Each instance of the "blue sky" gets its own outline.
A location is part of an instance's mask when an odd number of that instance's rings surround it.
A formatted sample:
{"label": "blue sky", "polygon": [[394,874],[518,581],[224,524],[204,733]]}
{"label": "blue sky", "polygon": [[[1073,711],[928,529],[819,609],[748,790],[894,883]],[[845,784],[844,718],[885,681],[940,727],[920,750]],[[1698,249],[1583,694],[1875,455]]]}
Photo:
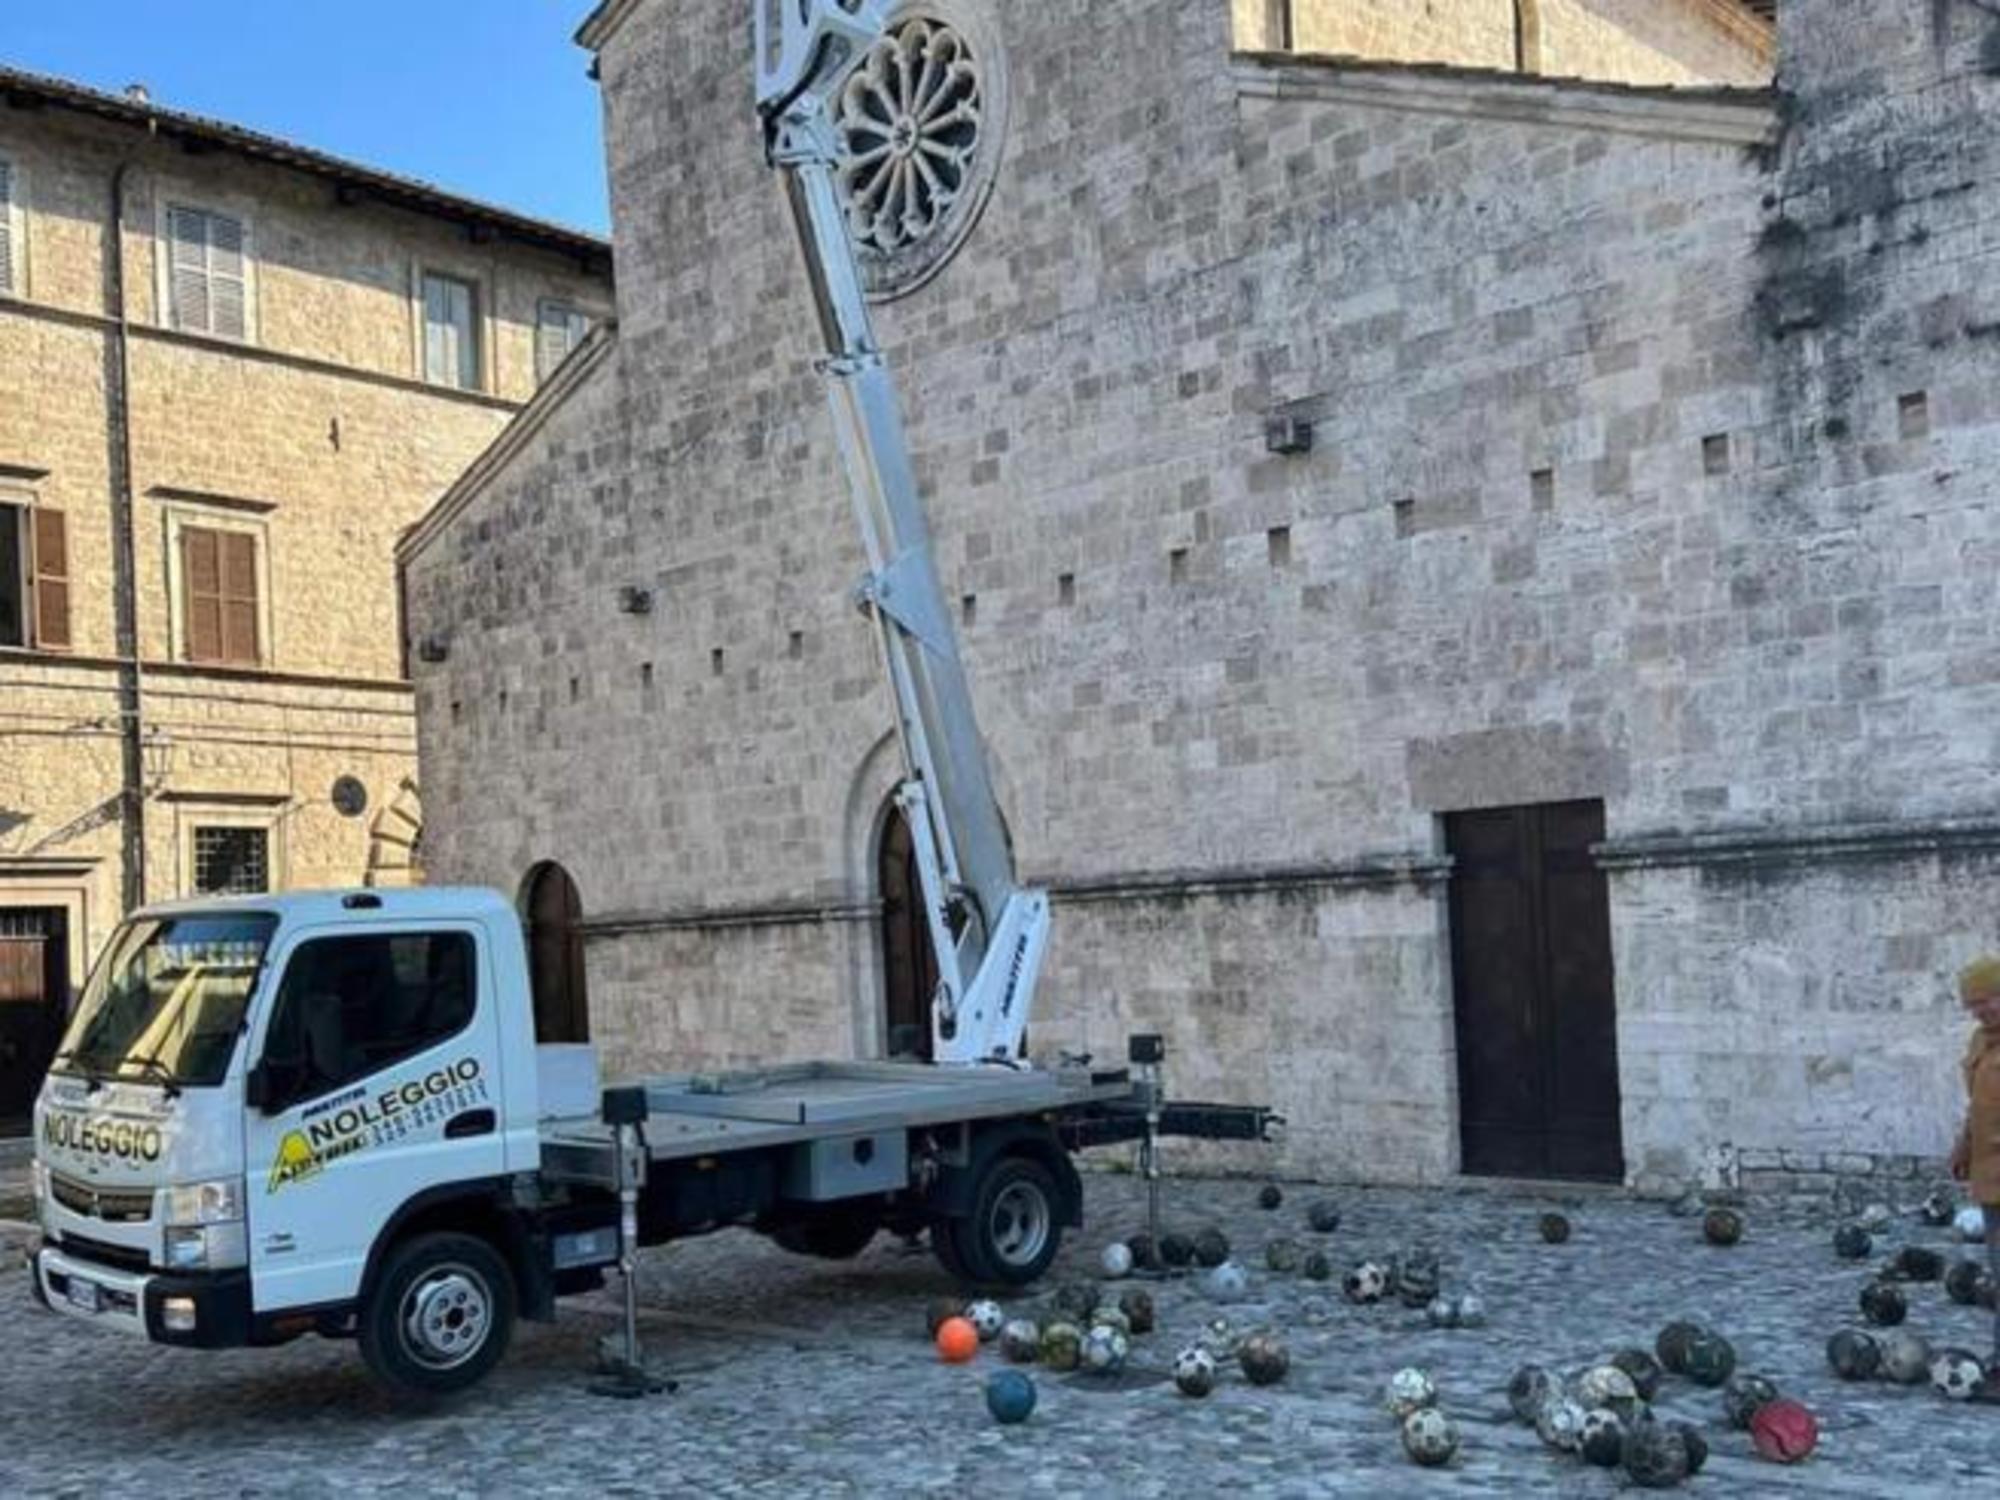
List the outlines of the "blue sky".
{"label": "blue sky", "polygon": [[585,71],[589,58],[570,38],[594,0],[0,0],[0,62],[114,91],[144,81],[157,103],[233,122],[528,213],[599,232],[607,231],[599,97]]}

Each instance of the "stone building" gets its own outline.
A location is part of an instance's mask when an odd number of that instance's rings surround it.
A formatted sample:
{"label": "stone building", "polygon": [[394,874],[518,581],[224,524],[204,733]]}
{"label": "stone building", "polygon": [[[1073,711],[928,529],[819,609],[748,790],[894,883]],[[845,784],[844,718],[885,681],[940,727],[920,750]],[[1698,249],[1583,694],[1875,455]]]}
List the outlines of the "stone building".
{"label": "stone building", "polygon": [[[1537,4],[1108,0],[1086,7],[919,0],[847,106],[848,192],[1020,867],[1055,893],[1056,932],[1030,1045],[1118,1056],[1129,1030],[1163,1029],[1182,1092],[1271,1102],[1286,1114],[1291,1169],[1422,1182],[1481,1174],[1760,1184],[1930,1170],[1955,1124],[1953,969],[1996,934],[2000,341],[2000,17],[1970,0],[1542,0]],[[439,657],[416,670],[431,869],[515,889],[566,871],[587,965],[589,1027],[622,1063],[665,1068],[891,1050],[922,995],[886,710],[867,631],[846,602],[862,562],[811,361],[817,330],[751,112],[745,18],[708,0],[611,0],[585,26],[606,97],[619,314],[404,544],[413,629]],[[924,118],[931,172],[884,173],[887,121]],[[1382,56],[1303,54],[1316,36],[1370,40]],[[1514,53],[1454,22],[1475,12],[1505,19]]]}
{"label": "stone building", "polygon": [[612,297],[607,243],[228,125],[0,68],[0,1128],[21,1124],[67,997],[115,921],[138,901],[194,892],[407,879],[418,822],[412,697],[400,651],[394,541],[493,438]]}

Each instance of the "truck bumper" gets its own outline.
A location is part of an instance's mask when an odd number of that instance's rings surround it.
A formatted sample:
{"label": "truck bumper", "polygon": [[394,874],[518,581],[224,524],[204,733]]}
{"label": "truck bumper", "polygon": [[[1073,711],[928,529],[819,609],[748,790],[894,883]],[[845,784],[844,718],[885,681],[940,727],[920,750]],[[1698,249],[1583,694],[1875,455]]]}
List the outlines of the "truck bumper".
{"label": "truck bumper", "polygon": [[79,1320],[142,1336],[156,1343],[199,1348],[240,1347],[250,1342],[251,1318],[250,1278],[245,1269],[192,1275],[128,1271],[95,1263],[45,1245],[34,1256],[36,1294],[50,1309]]}

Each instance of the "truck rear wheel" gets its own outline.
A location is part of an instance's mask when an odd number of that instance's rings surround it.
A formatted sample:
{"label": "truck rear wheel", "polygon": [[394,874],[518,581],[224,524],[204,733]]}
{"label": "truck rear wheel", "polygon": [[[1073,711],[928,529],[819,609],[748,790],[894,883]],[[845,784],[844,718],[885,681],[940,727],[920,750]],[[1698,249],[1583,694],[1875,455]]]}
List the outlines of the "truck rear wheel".
{"label": "truck rear wheel", "polygon": [[386,1384],[408,1393],[438,1395],[465,1389],[481,1380],[507,1351],[517,1308],[514,1279],[505,1260],[486,1241],[456,1232],[418,1235],[390,1250],[359,1320],[359,1347],[371,1371]]}
{"label": "truck rear wheel", "polygon": [[1037,1281],[1054,1261],[1061,1243],[1060,1193],[1054,1175],[1039,1161],[1024,1155],[1005,1155],[992,1160],[978,1181],[970,1215],[939,1227],[951,1241],[950,1260],[957,1260],[971,1280],[1018,1286]]}

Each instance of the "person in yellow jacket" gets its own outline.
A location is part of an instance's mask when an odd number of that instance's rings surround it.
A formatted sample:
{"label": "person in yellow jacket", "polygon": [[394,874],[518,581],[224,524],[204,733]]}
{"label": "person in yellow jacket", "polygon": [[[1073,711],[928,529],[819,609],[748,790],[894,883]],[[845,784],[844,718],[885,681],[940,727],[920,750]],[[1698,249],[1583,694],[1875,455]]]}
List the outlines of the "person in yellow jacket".
{"label": "person in yellow jacket", "polygon": [[[1967,965],[1958,976],[1960,999],[1979,1023],[1970,1040],[1963,1066],[1969,1105],[1951,1160],[1953,1176],[1966,1183],[1971,1200],[1983,1208],[1989,1263],[1996,1282],[2000,1282],[2000,957],[1988,956]],[[1994,1349],[1981,1399],[2000,1402],[2000,1310],[1996,1310]]]}

